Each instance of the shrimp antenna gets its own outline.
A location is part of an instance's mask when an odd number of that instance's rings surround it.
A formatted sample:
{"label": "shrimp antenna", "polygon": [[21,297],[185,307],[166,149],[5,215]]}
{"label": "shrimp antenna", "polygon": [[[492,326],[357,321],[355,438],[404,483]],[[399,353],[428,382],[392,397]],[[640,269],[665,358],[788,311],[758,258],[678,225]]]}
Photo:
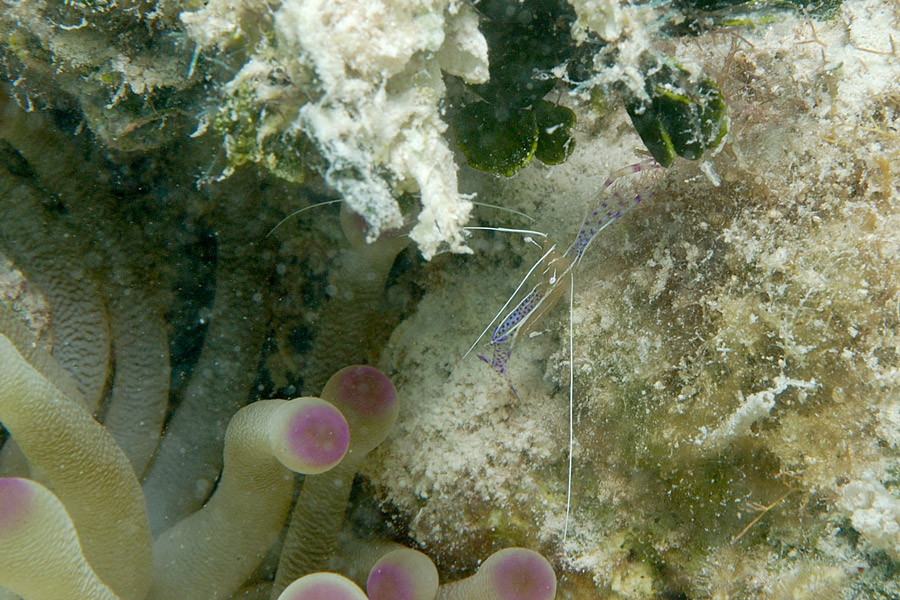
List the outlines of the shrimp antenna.
{"label": "shrimp antenna", "polygon": [[283,224],[290,219],[308,210],[322,206],[343,202],[343,199],[333,199],[335,200],[324,201],[310,205],[290,213],[280,221],[267,233],[266,237],[270,236]]}
{"label": "shrimp antenna", "polygon": [[546,233],[534,230],[519,229],[499,227],[479,226],[467,226],[462,228],[467,231],[478,230],[482,230],[515,233],[519,233],[532,235],[536,235],[543,238],[547,237]]}
{"label": "shrimp antenna", "polygon": [[482,202],[474,201],[470,201],[475,205],[490,208],[507,212],[523,217],[527,219],[532,222],[536,222],[536,220],[532,217],[523,212],[517,210],[502,206]]}
{"label": "shrimp antenna", "polygon": [[571,502],[573,462],[574,442],[574,334],[573,330],[574,284],[574,273],[570,273],[569,316],[569,360],[570,364],[569,375],[569,429],[568,452],[567,481],[566,501],[564,527],[562,542],[564,551],[569,526]]}

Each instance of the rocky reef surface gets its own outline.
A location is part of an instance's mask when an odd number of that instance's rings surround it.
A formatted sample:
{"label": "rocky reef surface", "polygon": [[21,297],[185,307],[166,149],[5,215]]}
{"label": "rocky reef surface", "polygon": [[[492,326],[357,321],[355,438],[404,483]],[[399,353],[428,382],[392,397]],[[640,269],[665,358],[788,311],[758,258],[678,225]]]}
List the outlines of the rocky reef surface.
{"label": "rocky reef surface", "polygon": [[[684,162],[617,182],[622,196],[649,195],[641,205],[603,232],[574,272],[575,445],[569,537],[562,541],[567,484],[568,346],[569,310],[565,299],[537,327],[539,335],[517,339],[508,371],[519,397],[484,363],[465,353],[543,251],[502,233],[471,240],[476,257],[448,260],[411,317],[397,327],[381,362],[419,406],[401,415],[399,430],[366,472],[404,512],[410,513],[413,536],[440,557],[464,562],[473,544],[537,543],[571,572],[567,597],[595,597],[582,586],[590,578],[607,598],[889,598],[897,595],[898,497],[898,328],[900,321],[898,275],[898,65],[889,33],[898,18],[895,8],[880,2],[846,3],[833,23],[792,17],[766,28],[712,34],[670,43],[667,50],[686,63],[699,63],[716,81],[729,105],[730,132],[721,152],[702,164]],[[585,213],[604,199],[597,193],[608,173],[636,159],[641,145],[621,113],[585,114],[580,114],[576,150],[565,165],[527,169],[511,180],[499,180],[463,171],[461,188],[534,217],[535,223],[480,208],[480,222],[546,230],[563,247],[572,242]]]}
{"label": "rocky reef surface", "polygon": [[[25,359],[61,392],[81,399],[116,440],[142,487],[151,536],[201,509],[219,485],[225,427],[243,405],[265,398],[319,394],[328,375],[353,362],[377,365],[395,384],[401,412],[391,435],[359,468],[348,515],[355,531],[415,545],[435,560],[442,582],[470,575],[491,552],[515,545],[541,551],[557,571],[557,598],[892,598],[900,594],[900,195],[900,58],[895,47],[900,8],[877,0],[847,0],[824,15],[771,10],[746,17],[735,8],[711,9],[705,21],[667,6],[573,1],[572,47],[596,52],[566,58],[580,68],[548,70],[525,87],[553,76],[551,99],[577,116],[563,164],[524,164],[509,178],[469,168],[447,124],[459,101],[491,84],[485,5],[447,1],[359,2],[0,2],[0,55],[5,72],[0,119],[0,333],[43,349]],[[540,231],[564,248],[573,241],[585,214],[607,199],[644,199],[600,234],[574,269],[570,312],[567,278],[558,305],[515,342],[504,377],[475,355],[491,356],[490,333],[470,349],[541,253],[527,234],[464,230],[465,224]],[[683,73],[703,73],[727,106],[727,134],[690,161],[676,158],[668,169],[647,167],[643,130],[630,112],[646,92],[648,48]],[[277,544],[238,594],[268,598],[278,562]],[[0,474],[22,476],[30,468],[4,432]],[[110,568],[115,585],[139,599],[145,586]],[[641,161],[647,168],[602,187],[610,172]],[[572,472],[569,476],[570,368],[574,376]],[[472,203],[472,199],[522,212],[525,216]],[[672,150],[675,131],[655,138]]]}

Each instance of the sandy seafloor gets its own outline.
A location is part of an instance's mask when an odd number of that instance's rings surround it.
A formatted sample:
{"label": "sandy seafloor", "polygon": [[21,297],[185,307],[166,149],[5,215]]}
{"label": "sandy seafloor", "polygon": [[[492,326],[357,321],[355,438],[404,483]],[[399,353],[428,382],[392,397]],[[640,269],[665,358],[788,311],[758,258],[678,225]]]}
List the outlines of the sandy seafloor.
{"label": "sandy seafloor", "polygon": [[[491,352],[486,340],[463,357],[541,252],[518,235],[476,233],[471,240],[474,256],[437,258],[439,267],[415,313],[396,329],[380,360],[406,400],[397,431],[365,469],[387,500],[411,515],[411,535],[444,564],[468,568],[489,550],[511,544],[537,546],[561,568],[560,598],[897,598],[900,551],[900,328],[898,174],[900,164],[900,56],[895,46],[900,25],[900,6],[891,2],[851,0],[828,22],[787,16],[768,26],[741,28],[671,42],[664,49],[686,65],[698,65],[719,85],[728,104],[730,131],[722,149],[702,164],[678,161],[672,168],[626,177],[615,185],[622,196],[651,193],[651,197],[600,235],[576,270],[572,314],[566,296],[538,328],[540,335],[516,341],[509,374],[520,398],[474,354]],[[579,105],[575,154],[562,166],[532,165],[508,180],[461,169],[461,190],[529,214],[535,223],[480,207],[479,224],[535,228],[565,247],[574,238],[584,214],[604,197],[600,185],[612,170],[641,159],[641,144],[621,107],[599,114]],[[570,316],[574,328],[576,437],[569,534],[562,540],[566,496]]]}

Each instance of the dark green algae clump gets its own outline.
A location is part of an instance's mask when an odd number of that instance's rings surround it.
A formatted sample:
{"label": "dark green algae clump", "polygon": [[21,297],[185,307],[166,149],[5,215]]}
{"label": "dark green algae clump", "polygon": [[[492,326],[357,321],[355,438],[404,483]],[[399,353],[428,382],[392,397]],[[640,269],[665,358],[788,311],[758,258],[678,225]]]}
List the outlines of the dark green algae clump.
{"label": "dark green algae clump", "polygon": [[551,71],[568,60],[576,46],[569,33],[575,18],[574,9],[564,0],[547,1],[530,0],[520,3],[512,3],[499,0],[486,0],[475,5],[482,17],[480,27],[489,47],[489,82],[467,87],[479,99],[466,103],[456,110],[451,119],[457,142],[469,165],[478,169],[510,177],[536,157],[547,164],[563,163],[574,148],[572,131],[576,118],[572,110],[541,100],[559,84]]}
{"label": "dark green algae clump", "polygon": [[[564,163],[574,149],[575,114],[571,110],[542,99],[560,84],[561,71],[568,83],[590,78],[595,55],[609,45],[594,35],[579,46],[569,33],[576,18],[572,5],[562,0],[527,0],[517,3],[494,0],[484,0],[475,4],[482,17],[480,28],[488,43],[490,60],[490,81],[467,88],[477,99],[462,103],[450,117],[457,142],[470,167],[510,177],[535,158],[549,165]],[[641,94],[617,85],[606,92],[621,98],[634,127],[651,155],[662,166],[669,167],[678,156],[697,161],[721,144],[728,130],[727,105],[715,81],[692,73],[667,56],[648,49],[638,65],[645,83]],[[839,10],[841,0],[791,0],[740,2],[732,0],[678,0],[670,5],[678,17],[660,29],[666,35],[692,35],[704,30],[729,26],[751,26],[769,22],[780,13],[801,11],[818,18],[829,18]]]}
{"label": "dark green algae clump", "polygon": [[652,66],[645,80],[647,98],[626,102],[626,109],[634,126],[648,150],[661,166],[669,167],[678,155],[691,160],[699,160],[706,151],[719,145],[727,132],[726,104],[716,85],[709,79],[693,80],[690,73],[672,60],[662,57],[651,61]]}
{"label": "dark green algae clump", "polygon": [[531,109],[520,109],[496,106],[480,100],[461,109],[453,125],[458,145],[465,155],[469,165],[480,170],[511,176],[535,157],[547,164],[559,164],[565,161],[574,149],[574,140],[572,132],[576,119],[574,112],[569,109],[541,100]]}
{"label": "dark green algae clump", "polygon": [[[490,77],[488,82],[466,88],[476,99],[460,103],[451,116],[456,140],[470,167],[510,177],[535,158],[549,165],[564,163],[574,149],[574,111],[543,99],[560,84],[560,73],[568,82],[590,77],[593,55],[608,45],[595,36],[579,46],[569,33],[577,16],[569,2],[529,0],[520,3],[486,0],[476,5],[482,16],[480,28],[489,45]],[[648,150],[661,165],[669,166],[677,155],[695,161],[719,144],[727,131],[725,102],[712,80],[695,77],[668,58],[648,51],[642,65],[646,94],[638,98],[629,90],[615,91],[623,100],[634,125]]]}
{"label": "dark green algae clump", "polygon": [[836,15],[843,0],[674,0],[673,4],[678,10],[682,18],[665,27],[666,32],[673,35],[695,34],[725,27],[762,25],[773,21],[778,13],[791,12],[819,19],[830,19]]}

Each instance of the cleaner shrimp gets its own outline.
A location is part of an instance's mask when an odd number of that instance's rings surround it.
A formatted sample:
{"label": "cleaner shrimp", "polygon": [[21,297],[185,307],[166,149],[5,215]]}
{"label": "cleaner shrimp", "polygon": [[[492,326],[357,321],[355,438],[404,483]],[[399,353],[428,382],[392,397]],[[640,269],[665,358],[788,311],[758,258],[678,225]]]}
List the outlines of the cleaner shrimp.
{"label": "cleaner shrimp", "polygon": [[[572,244],[563,253],[557,244],[550,243],[545,234],[539,231],[491,227],[465,227],[466,230],[489,230],[516,233],[545,238],[542,255],[531,267],[513,293],[467,351],[463,358],[469,355],[494,326],[489,342],[492,349],[491,358],[478,354],[479,358],[504,378],[515,397],[519,397],[508,370],[509,361],[519,335],[534,332],[537,324],[556,304],[568,288],[569,292],[569,402],[568,471],[563,542],[567,539],[570,518],[574,443],[574,346],[572,320],[575,270],[592,242],[599,233],[644,200],[649,194],[640,194],[627,198],[615,190],[610,196],[586,216]],[[601,187],[601,193],[622,176],[660,167],[652,158],[619,169],[610,174]],[[267,235],[272,234],[287,221],[308,210],[329,204],[343,202],[338,199],[313,204],[288,214]],[[506,310],[518,299],[512,310]],[[509,209],[503,209],[525,216]]]}
{"label": "cleaner shrimp", "polygon": [[[649,194],[638,194],[630,198],[613,191],[610,199],[603,202],[588,214],[574,240],[565,252],[561,252],[558,246],[545,238],[542,255],[528,271],[513,293],[465,354],[464,358],[469,355],[491,328],[495,327],[489,341],[493,355],[489,358],[479,353],[478,357],[504,378],[515,396],[519,397],[508,371],[509,360],[519,335],[534,332],[537,324],[553,308],[568,287],[569,293],[569,408],[568,472],[563,543],[567,538],[570,516],[574,441],[574,338],[572,320],[575,270],[587,249],[598,234],[641,202]],[[660,167],[652,158],[627,166],[612,173],[603,184],[601,191],[606,190],[621,176]],[[510,305],[519,297],[520,301],[501,317]],[[529,290],[521,297],[523,289]]]}

